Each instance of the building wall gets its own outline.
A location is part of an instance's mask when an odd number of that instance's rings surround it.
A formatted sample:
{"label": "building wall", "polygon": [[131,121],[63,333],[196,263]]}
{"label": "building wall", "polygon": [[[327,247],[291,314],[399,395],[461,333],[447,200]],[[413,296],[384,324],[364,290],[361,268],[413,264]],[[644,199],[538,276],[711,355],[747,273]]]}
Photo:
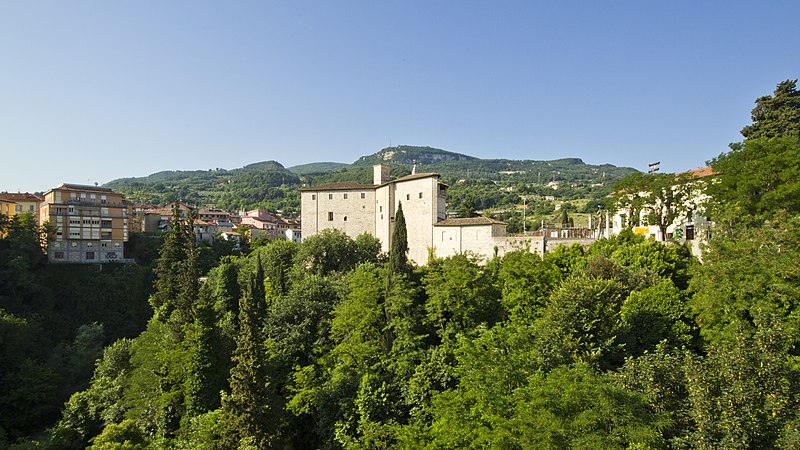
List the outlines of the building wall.
{"label": "building wall", "polygon": [[527,248],[541,255],[541,237],[507,237],[505,231],[505,224],[486,224],[484,225],[448,226],[434,226],[434,249],[437,257],[447,257],[462,253],[470,253],[478,256],[485,261],[492,258],[496,255],[501,256],[510,251]]}
{"label": "building wall", "polygon": [[53,262],[95,263],[100,262],[115,262],[124,260],[124,244],[128,239],[128,234],[131,208],[122,195],[103,189],[67,187],[62,186],[46,193],[39,212],[39,222],[49,221],[55,230],[55,237],[48,245],[48,259]]}
{"label": "building wall", "polygon": [[301,192],[301,228],[303,236],[310,236],[318,233],[326,229],[338,229],[353,238],[365,232],[375,235],[375,191],[371,189],[354,189],[350,190],[308,191]]}
{"label": "building wall", "polygon": [[434,224],[438,221],[437,217],[438,209],[438,176],[391,183],[388,187],[393,190],[394,203],[390,218],[390,233],[393,229],[397,206],[402,203],[407,230],[409,251],[408,256],[410,260],[417,264],[426,264],[428,257],[428,249],[434,246],[433,237]]}

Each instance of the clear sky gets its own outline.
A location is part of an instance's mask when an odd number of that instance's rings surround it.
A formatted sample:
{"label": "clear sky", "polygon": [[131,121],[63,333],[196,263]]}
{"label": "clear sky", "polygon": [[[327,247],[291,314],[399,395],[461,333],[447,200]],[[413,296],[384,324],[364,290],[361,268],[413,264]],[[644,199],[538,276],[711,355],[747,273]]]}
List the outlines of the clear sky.
{"label": "clear sky", "polygon": [[236,168],[255,161],[276,160],[287,166],[319,161],[349,162],[392,144],[425,145],[485,158],[538,159],[578,157],[589,163],[610,163],[646,170],[647,164],[660,159],[663,171],[681,171],[699,167],[740,139],[739,130],[748,123],[755,98],[772,92],[780,80],[800,78],[800,2],[796,1],[436,1],[109,1],[0,1],[0,190],[42,191],[64,182],[89,183],[176,169]]}

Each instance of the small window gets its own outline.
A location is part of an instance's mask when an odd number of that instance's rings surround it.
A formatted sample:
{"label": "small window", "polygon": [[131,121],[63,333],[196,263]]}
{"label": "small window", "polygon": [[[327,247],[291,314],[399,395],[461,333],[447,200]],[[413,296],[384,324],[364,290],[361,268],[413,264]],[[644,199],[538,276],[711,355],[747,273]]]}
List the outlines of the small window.
{"label": "small window", "polygon": [[344,199],[348,199],[348,194],[346,193],[344,193],[343,196]]}
{"label": "small window", "polygon": [[419,194],[419,199],[422,199],[423,198],[423,194],[421,191]]}
{"label": "small window", "polygon": [[347,220],[347,216],[344,216],[343,219],[344,222],[348,221]]}
{"label": "small window", "polygon": [[383,205],[379,206],[379,212],[382,212],[382,206]]}
{"label": "small window", "polygon": [[363,193],[360,193],[360,197],[361,199],[365,199],[365,193],[361,192]]}
{"label": "small window", "polygon": [[407,194],[407,201],[410,200],[410,194]]}
{"label": "small window", "polygon": [[60,251],[56,252],[54,252],[54,258],[57,259],[63,259],[64,257],[64,252]]}
{"label": "small window", "polygon": [[89,260],[94,260],[95,258],[95,252],[91,251],[90,252],[86,252],[86,259]]}
{"label": "small window", "polygon": [[329,199],[333,199],[333,194],[329,194]]}
{"label": "small window", "polygon": [[333,212],[328,212],[328,221],[333,221]]}
{"label": "small window", "polygon": [[313,199],[311,200],[316,200],[316,194],[312,194],[311,198]]}
{"label": "small window", "polygon": [[22,210],[22,205],[15,205],[15,208],[16,212],[21,212]]}

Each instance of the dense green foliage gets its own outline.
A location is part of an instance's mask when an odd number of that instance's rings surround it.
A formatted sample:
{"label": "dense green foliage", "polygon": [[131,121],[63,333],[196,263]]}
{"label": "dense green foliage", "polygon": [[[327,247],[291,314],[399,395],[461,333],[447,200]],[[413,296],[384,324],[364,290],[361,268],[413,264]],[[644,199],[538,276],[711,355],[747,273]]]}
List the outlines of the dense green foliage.
{"label": "dense green foliage", "polygon": [[778,84],[773,96],[767,95],[756,99],[756,105],[752,111],[753,124],[744,127],[741,131],[742,135],[747,139],[771,138],[787,136],[800,137],[800,91],[796,90],[797,80],[786,80]]}
{"label": "dense green foliage", "polygon": [[31,215],[23,214],[7,220],[3,217],[0,233],[5,235],[0,241],[0,447],[19,438],[40,432],[55,421],[63,404],[73,392],[87,388],[96,360],[102,354],[103,346],[124,337],[134,337],[142,330],[151,312],[146,302],[152,281],[148,268],[136,265],[81,266],[71,265],[48,265],[41,248],[43,231]]}
{"label": "dense green foliage", "polygon": [[[277,241],[253,249],[249,255],[226,257],[201,279],[188,229],[176,217],[161,247],[151,299],[154,314],[141,334],[113,334],[86,385],[86,375],[105,342],[103,333],[121,304],[131,308],[135,291],[113,291],[120,276],[136,287],[137,265],[94,272],[77,267],[45,265],[39,247],[41,230],[25,216],[2,222],[8,234],[0,242],[0,378],[0,446],[21,449],[261,449],[265,448],[378,449],[528,448],[635,449],[787,449],[800,447],[800,214],[780,202],[763,201],[784,184],[754,183],[748,199],[721,196],[720,209],[758,204],[757,220],[727,221],[727,230],[711,238],[701,265],[684,246],[646,239],[627,230],[587,246],[559,247],[541,257],[522,249],[480,264],[470,254],[431,259],[426,267],[410,267],[404,257],[403,216],[398,213],[391,255],[382,255],[376,238],[364,235],[354,239],[331,229],[298,243]],[[110,287],[116,302],[95,298],[83,285]],[[752,139],[743,143],[780,147],[787,138]],[[779,173],[791,169],[785,152],[773,152]],[[720,186],[732,188],[737,172],[719,171]],[[89,298],[77,302],[63,286],[75,278],[74,290]],[[62,305],[92,305],[97,310],[60,309]],[[66,400],[58,419],[52,402]],[[768,172],[758,158],[752,173]]]}
{"label": "dense green foliage", "polygon": [[[800,291],[800,277],[783,261],[800,256],[770,250],[738,252],[720,239],[700,267],[684,247],[655,242],[626,232],[588,247],[564,247],[540,257],[521,249],[481,266],[466,254],[433,261],[419,269],[380,255],[374,241],[361,237],[361,244],[336,231],[328,231],[300,244],[278,241],[256,249],[248,256],[228,258],[209,272],[185,315],[157,314],[138,338],[119,340],[105,349],[88,388],[71,396],[60,420],[39,443],[46,448],[343,448],[735,448],[792,447],[797,441],[795,408],[800,398],[800,376],[793,352],[799,338],[794,305],[785,303]],[[158,278],[179,277],[187,266],[175,264],[158,272]],[[160,258],[170,258],[179,234],[167,235]],[[793,222],[780,244],[792,249],[798,227]],[[23,368],[25,376],[48,380],[34,365]],[[745,262],[750,268],[724,284],[732,269]],[[785,283],[770,289],[763,277],[780,277]],[[19,320],[8,318],[8,329],[21,332]],[[26,395],[31,396],[41,384],[27,384]],[[763,275],[766,266],[782,273]]]}

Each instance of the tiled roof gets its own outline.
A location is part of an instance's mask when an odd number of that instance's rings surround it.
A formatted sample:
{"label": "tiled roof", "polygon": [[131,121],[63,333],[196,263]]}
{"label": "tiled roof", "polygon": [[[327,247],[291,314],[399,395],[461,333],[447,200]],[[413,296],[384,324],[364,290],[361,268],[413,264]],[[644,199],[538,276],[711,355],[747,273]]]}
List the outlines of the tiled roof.
{"label": "tiled roof", "polygon": [[474,217],[472,218],[449,218],[443,221],[438,222],[433,225],[436,226],[467,226],[488,225],[492,225],[496,224],[501,225],[505,225],[506,223],[489,218],[485,217]]}
{"label": "tiled roof", "polygon": [[334,183],[305,187],[301,188],[300,191],[314,191],[337,190],[362,190],[375,189],[377,186],[369,184],[364,184],[352,182],[337,182],[339,183]]}
{"label": "tiled roof", "polygon": [[434,177],[439,177],[439,174],[435,173],[416,173],[418,174],[413,174],[405,176],[392,180],[384,184],[389,184],[397,182],[406,181],[425,178]]}
{"label": "tiled roof", "polygon": [[11,201],[11,202],[22,201],[27,201],[29,202],[34,201],[39,202],[43,200],[42,198],[30,193],[0,193],[0,200]]}
{"label": "tiled roof", "polygon": [[113,193],[115,192],[110,188],[102,187],[91,185],[70,184],[66,183],[62,183],[62,185],[55,189],[64,190],[91,191]]}
{"label": "tiled roof", "polygon": [[716,175],[716,172],[714,172],[713,168],[709,166],[700,168],[692,170],[685,172],[685,173],[693,175],[695,177],[700,178],[709,176]]}

